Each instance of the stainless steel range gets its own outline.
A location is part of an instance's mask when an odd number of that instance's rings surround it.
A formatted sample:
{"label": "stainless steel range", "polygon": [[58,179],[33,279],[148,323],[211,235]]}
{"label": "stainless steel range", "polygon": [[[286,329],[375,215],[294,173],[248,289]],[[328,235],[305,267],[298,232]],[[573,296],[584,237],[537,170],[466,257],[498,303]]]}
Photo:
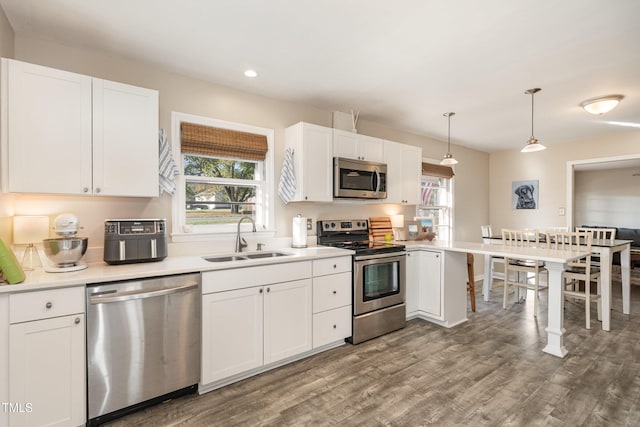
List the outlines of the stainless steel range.
{"label": "stainless steel range", "polygon": [[318,244],[354,250],[352,279],[353,289],[353,323],[352,336],[349,342],[356,344],[404,327],[406,323],[405,290],[406,253],[404,245],[381,242],[368,241],[368,219],[354,219],[352,220],[325,220],[317,221]]}

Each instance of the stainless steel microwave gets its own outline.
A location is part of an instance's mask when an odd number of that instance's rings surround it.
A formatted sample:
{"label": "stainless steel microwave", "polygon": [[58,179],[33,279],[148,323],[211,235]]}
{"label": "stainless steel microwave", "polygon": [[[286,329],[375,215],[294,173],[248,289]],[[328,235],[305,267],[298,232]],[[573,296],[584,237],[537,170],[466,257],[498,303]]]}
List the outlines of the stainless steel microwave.
{"label": "stainless steel microwave", "polygon": [[352,198],[375,199],[383,199],[387,197],[386,181],[387,173],[387,164],[336,157],[334,159],[334,190],[333,194],[334,198]]}

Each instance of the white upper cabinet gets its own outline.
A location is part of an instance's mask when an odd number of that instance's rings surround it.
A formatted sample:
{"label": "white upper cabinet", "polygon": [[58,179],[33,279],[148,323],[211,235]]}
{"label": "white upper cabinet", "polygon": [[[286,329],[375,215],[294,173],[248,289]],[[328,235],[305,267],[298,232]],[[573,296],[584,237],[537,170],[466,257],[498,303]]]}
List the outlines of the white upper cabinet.
{"label": "white upper cabinet", "polygon": [[[116,196],[158,196],[159,187],[158,182],[158,91],[100,79],[93,79],[93,191],[97,194]],[[134,179],[135,185],[131,184]]]}
{"label": "white upper cabinet", "polygon": [[60,70],[2,58],[2,128],[1,141],[2,191],[21,193],[84,194],[118,196],[158,196],[158,92]]}
{"label": "white upper cabinet", "polygon": [[415,146],[388,141],[384,141],[384,161],[387,165],[387,203],[419,204],[420,198],[422,149]]}
{"label": "white upper cabinet", "polygon": [[308,123],[301,122],[286,128],[286,146],[294,150],[293,161],[296,184],[295,194],[292,201],[332,202],[333,198],[333,187],[332,129]]}
{"label": "white upper cabinet", "polygon": [[333,156],[375,162],[383,162],[384,148],[384,140],[377,138],[337,129],[333,129]]}
{"label": "white upper cabinet", "polygon": [[4,190],[11,192],[24,192],[82,194],[82,188],[92,189],[91,168],[92,110],[91,77],[17,61],[2,59],[2,169]]}

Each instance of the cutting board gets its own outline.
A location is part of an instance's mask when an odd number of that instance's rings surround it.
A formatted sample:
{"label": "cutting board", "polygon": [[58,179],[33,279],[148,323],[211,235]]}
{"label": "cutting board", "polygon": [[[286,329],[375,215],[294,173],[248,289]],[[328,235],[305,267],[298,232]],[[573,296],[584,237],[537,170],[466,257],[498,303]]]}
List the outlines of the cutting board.
{"label": "cutting board", "polygon": [[373,217],[369,219],[369,241],[385,241],[385,236],[389,235],[393,236],[393,230],[391,225],[391,221],[390,217]]}

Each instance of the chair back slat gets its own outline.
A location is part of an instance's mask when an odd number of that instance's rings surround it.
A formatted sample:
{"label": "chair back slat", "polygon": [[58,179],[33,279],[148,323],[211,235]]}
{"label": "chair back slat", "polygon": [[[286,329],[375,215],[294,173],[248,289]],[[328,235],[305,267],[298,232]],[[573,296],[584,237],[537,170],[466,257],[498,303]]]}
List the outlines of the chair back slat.
{"label": "chair back slat", "polygon": [[539,247],[540,245],[539,233],[538,230],[528,230],[506,229],[502,229],[502,238],[503,244],[507,246],[518,247]]}
{"label": "chair back slat", "polygon": [[481,228],[481,234],[483,238],[488,238],[492,236],[492,229],[490,225],[482,225]]}
{"label": "chair back slat", "polygon": [[546,232],[546,238],[549,248],[577,253],[580,252],[589,252],[589,254],[577,260],[566,263],[570,266],[586,268],[586,273],[588,276],[591,263],[591,248],[593,240],[593,234],[589,231],[583,232],[574,232]]}
{"label": "chair back slat", "polygon": [[616,228],[598,228],[580,227],[576,227],[576,232],[591,232],[593,237],[593,243],[606,243],[613,244],[615,240],[616,236]]}

